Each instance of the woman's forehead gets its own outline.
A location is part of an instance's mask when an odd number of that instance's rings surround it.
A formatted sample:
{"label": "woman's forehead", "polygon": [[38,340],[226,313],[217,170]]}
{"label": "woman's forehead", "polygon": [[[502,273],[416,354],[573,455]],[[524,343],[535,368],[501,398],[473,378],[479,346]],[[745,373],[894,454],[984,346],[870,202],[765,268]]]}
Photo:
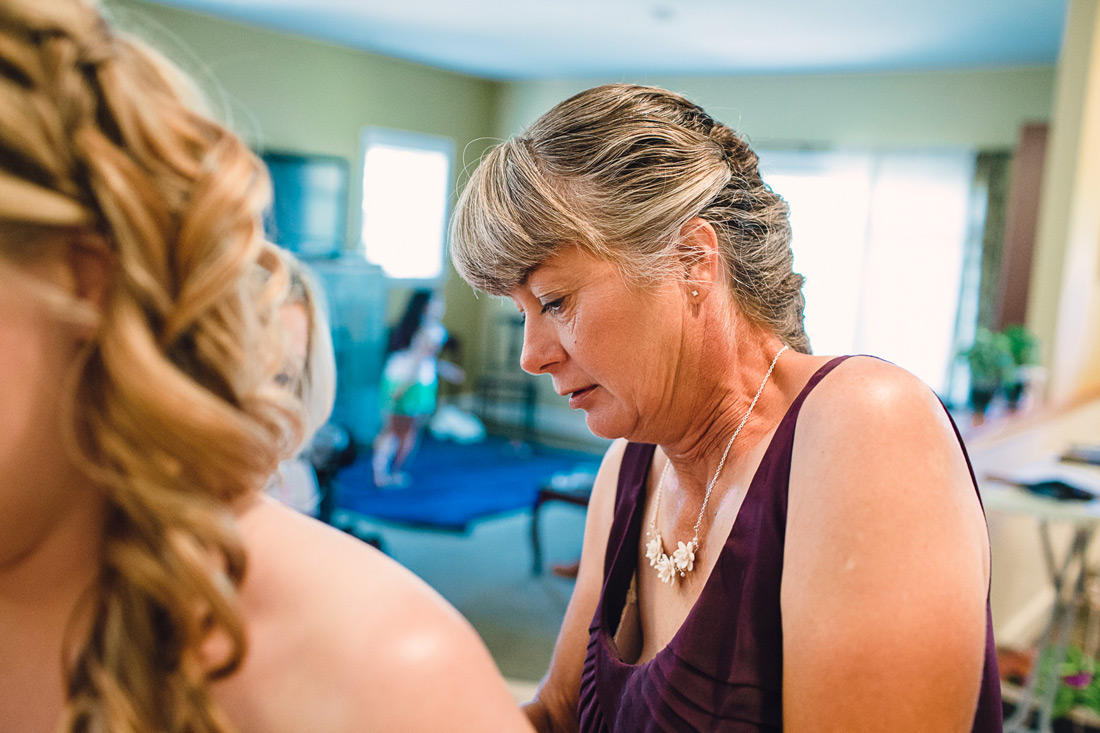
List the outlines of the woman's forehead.
{"label": "woman's forehead", "polygon": [[604,267],[609,264],[606,260],[599,258],[584,247],[574,244],[563,244],[555,249],[553,253],[529,271],[521,284],[548,277],[567,275],[597,267]]}
{"label": "woman's forehead", "polygon": [[560,288],[570,289],[622,277],[622,273],[616,264],[608,259],[602,258],[579,246],[571,246],[557,252],[531,271],[526,278],[506,294],[517,302],[526,294],[544,296]]}

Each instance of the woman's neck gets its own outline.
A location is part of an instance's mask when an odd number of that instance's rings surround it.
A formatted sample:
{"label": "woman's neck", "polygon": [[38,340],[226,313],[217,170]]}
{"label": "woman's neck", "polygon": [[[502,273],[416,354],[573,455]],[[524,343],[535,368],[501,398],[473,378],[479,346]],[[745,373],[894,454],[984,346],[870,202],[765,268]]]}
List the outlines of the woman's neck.
{"label": "woman's neck", "polygon": [[[703,492],[717,469],[727,446],[751,407],[752,411],[733,444],[727,462],[768,434],[781,417],[787,401],[783,396],[774,372],[761,389],[761,385],[782,343],[773,335],[753,326],[744,326],[725,337],[708,338],[694,370],[697,377],[689,383],[680,385],[681,398],[686,404],[683,423],[669,439],[660,443],[678,477],[678,484],[685,490]],[[751,406],[759,390],[759,400]],[[776,371],[782,366],[777,362]]]}
{"label": "woman's neck", "polygon": [[0,679],[51,673],[43,679],[50,688],[58,686],[62,678],[61,664],[70,651],[63,646],[83,637],[88,620],[76,613],[83,599],[96,581],[100,569],[105,511],[101,494],[92,487],[73,491],[46,521],[39,521],[40,531],[5,532],[7,537],[19,536],[22,540],[20,547],[4,545],[0,573],[0,648]]}

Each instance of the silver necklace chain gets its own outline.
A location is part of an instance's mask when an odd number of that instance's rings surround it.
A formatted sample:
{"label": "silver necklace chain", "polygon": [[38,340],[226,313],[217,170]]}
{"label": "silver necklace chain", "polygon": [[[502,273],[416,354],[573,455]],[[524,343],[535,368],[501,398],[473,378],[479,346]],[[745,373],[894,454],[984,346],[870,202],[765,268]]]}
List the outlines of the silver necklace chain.
{"label": "silver necklace chain", "polygon": [[673,585],[677,575],[681,578],[694,569],[695,554],[699,547],[699,533],[713,489],[719,478],[733,443],[747,422],[771,375],[781,354],[790,347],[784,345],[775,355],[749,407],[726,446],[718,466],[707,487],[701,509],[693,529],[693,537],[688,543],[680,542],[671,557],[665,553],[660,532],[656,527],[662,491],[666,476],[671,466],[671,460],[667,461],[658,482],[648,534],[651,538],[647,544],[647,554],[651,567],[655,567],[662,582]]}

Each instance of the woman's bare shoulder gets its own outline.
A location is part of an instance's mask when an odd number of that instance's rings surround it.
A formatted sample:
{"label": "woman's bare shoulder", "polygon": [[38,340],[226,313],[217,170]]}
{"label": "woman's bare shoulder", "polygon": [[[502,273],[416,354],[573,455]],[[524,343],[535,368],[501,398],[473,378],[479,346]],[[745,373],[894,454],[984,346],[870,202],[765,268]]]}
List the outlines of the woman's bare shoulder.
{"label": "woman's bare shoulder", "polygon": [[[242,595],[250,637],[250,655],[240,674],[253,689],[265,690],[262,706],[279,710],[279,719],[330,731],[371,729],[422,730],[434,727],[451,730],[484,729],[489,713],[508,721],[513,714],[517,731],[526,729],[487,650],[470,624],[434,590],[391,558],[353,537],[266,500],[240,518],[250,567]],[[324,709],[327,726],[317,727],[313,716]],[[270,694],[285,686],[287,695]]]}
{"label": "woman's bare shoulder", "polygon": [[908,371],[892,363],[874,357],[853,357],[836,366],[808,396],[799,417],[800,430],[805,422],[810,427],[825,425],[827,430],[836,427],[837,422],[852,421],[862,424],[868,421],[912,425],[913,420],[930,420],[941,428],[945,427],[951,432],[947,415],[936,395],[924,382]]}
{"label": "woman's bare shoulder", "polygon": [[[891,476],[889,487],[922,486],[918,495],[926,501],[945,492],[971,498],[975,493],[960,443],[946,409],[933,390],[912,374],[895,364],[869,357],[847,359],[826,375],[807,397],[799,414],[794,446],[791,489],[796,494],[804,486],[820,487],[818,480],[798,481],[799,477],[831,475],[837,479],[836,491],[858,494],[869,490],[871,476]],[[810,502],[831,501],[835,498],[816,489],[804,498]],[[898,501],[895,491],[875,495],[884,500]]]}
{"label": "woman's bare shoulder", "polygon": [[327,622],[334,622],[333,607],[354,606],[357,618],[364,619],[386,616],[396,600],[426,603],[430,606],[443,602],[427,586],[409,571],[373,547],[345,533],[291,510],[272,500],[265,498],[240,516],[239,522],[248,557],[248,573],[243,593],[246,607],[256,604],[261,610],[271,610],[273,603],[295,606],[306,615],[297,618],[298,623],[310,623],[314,613],[323,613]]}

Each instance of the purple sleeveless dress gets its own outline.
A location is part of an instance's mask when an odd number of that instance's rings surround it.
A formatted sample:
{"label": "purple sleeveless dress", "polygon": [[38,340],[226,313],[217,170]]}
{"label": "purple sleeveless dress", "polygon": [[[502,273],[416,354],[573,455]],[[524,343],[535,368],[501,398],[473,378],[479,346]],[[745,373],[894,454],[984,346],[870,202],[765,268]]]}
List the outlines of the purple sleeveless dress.
{"label": "purple sleeveless dress", "polygon": [[[789,476],[796,421],[805,398],[818,382],[848,356],[829,361],[813,375],[780,423],[754,477],[723,550],[695,605],[670,643],[646,663],[634,665],[622,662],[613,638],[637,564],[643,517],[645,482],[656,446],[629,443],[622,459],[614,516],[606,553],[604,586],[590,629],[590,638],[583,669],[578,709],[580,731],[587,733],[663,731],[714,731],[749,732],[782,730],[782,636],[780,594]],[[987,599],[987,633],[984,674],[972,732],[991,733],[1002,731],[1001,695],[990,613]]]}

